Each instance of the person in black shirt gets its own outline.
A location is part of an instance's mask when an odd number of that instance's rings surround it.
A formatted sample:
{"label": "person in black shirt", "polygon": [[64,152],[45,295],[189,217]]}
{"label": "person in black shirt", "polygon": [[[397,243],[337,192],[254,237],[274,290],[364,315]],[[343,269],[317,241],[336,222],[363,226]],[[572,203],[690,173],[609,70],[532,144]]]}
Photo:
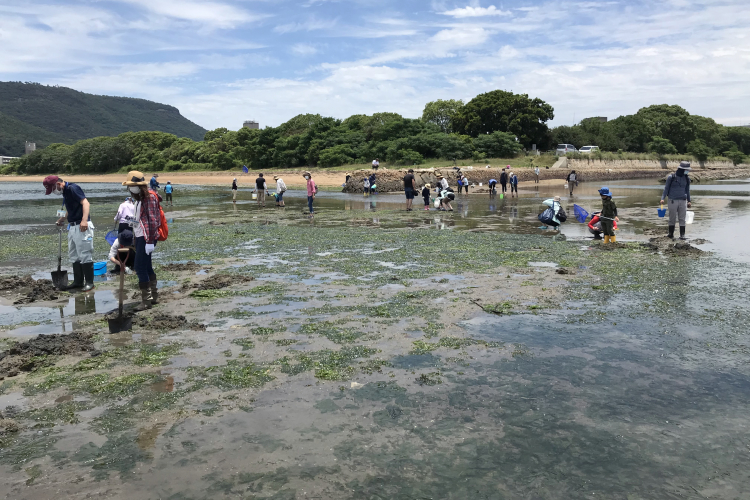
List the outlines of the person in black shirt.
{"label": "person in black shirt", "polygon": [[506,193],[507,188],[508,176],[505,170],[502,171],[500,178],[500,182],[503,195],[504,194]]}
{"label": "person in black shirt", "polygon": [[74,283],[68,286],[69,289],[78,288],[88,291],[94,288],[93,248],[94,234],[94,226],[90,220],[90,205],[83,190],[76,184],[67,182],[54,175],[49,175],[42,181],[47,195],[54,193],[63,196],[66,213],[66,217],[60,217],[57,221],[58,226],[63,225],[67,216],[69,226],[68,237],[69,257],[74,273]]}
{"label": "person in black shirt", "polygon": [[258,204],[265,208],[265,200],[268,193],[267,185],[262,173],[261,172],[255,182],[256,184],[256,192],[258,193],[257,200]]}
{"label": "person in black shirt", "polygon": [[236,198],[238,186],[237,185],[237,180],[235,177],[233,180],[231,191],[232,190],[233,203],[236,203]]}
{"label": "person in black shirt", "polygon": [[415,181],[414,170],[409,168],[407,175],[403,179],[406,198],[406,211],[412,211],[412,206],[415,195],[417,191]]}
{"label": "person in black shirt", "polygon": [[430,192],[431,186],[430,184],[426,184],[423,188],[421,194],[423,198],[425,207],[424,206],[425,211],[430,209]]}

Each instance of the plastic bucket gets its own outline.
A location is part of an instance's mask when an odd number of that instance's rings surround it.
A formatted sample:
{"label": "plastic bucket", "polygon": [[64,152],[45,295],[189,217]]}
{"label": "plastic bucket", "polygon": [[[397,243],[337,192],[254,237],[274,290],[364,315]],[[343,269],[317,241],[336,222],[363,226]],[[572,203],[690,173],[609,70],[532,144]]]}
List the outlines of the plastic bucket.
{"label": "plastic bucket", "polygon": [[692,224],[694,220],[694,215],[696,214],[692,211],[686,211],[686,224]]}
{"label": "plastic bucket", "polygon": [[659,208],[657,209],[658,217],[662,218],[665,217],[667,210],[666,208]]}
{"label": "plastic bucket", "polygon": [[252,193],[252,199],[255,200],[257,199],[257,193]]}
{"label": "plastic bucket", "polygon": [[101,262],[95,262],[94,265],[94,275],[96,276],[100,276],[106,274],[107,270],[107,264],[106,260]]}

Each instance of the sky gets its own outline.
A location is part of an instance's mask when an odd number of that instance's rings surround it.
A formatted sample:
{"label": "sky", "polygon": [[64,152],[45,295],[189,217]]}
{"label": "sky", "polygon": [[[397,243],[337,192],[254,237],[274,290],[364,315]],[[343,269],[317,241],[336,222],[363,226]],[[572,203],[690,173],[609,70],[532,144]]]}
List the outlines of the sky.
{"label": "sky", "polygon": [[280,0],[201,1],[191,0],[0,0],[0,81],[25,81],[64,86],[96,94],[138,97],[177,106],[183,115],[205,128],[239,129],[248,118],[274,127],[303,112],[343,118],[353,115],[395,111],[406,117],[420,117],[425,103],[438,99],[470,99],[483,92],[500,89],[542,98],[556,109],[552,125],[571,125],[586,117],[631,114],[648,104],[676,104],[727,125],[750,124],[750,2],[746,0],[511,1],[321,0],[294,1]]}

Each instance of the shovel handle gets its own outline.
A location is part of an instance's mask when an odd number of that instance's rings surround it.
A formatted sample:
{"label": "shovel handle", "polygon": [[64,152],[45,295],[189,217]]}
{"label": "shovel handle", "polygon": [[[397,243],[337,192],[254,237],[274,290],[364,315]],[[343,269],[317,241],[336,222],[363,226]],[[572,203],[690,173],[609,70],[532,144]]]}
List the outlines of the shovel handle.
{"label": "shovel handle", "polygon": [[60,227],[59,230],[59,244],[58,263],[58,267],[57,271],[60,272],[61,270],[61,247],[62,227]]}
{"label": "shovel handle", "polygon": [[118,252],[118,260],[120,264],[120,275],[119,298],[119,307],[118,309],[119,313],[119,317],[122,317],[123,309],[123,297],[124,283],[125,267],[125,263],[120,256],[123,254]]}

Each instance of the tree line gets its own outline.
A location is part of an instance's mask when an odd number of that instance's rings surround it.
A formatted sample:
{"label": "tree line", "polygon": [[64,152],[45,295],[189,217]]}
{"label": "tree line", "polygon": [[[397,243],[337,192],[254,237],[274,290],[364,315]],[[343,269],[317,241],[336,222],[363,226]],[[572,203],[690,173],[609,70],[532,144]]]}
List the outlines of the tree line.
{"label": "tree line", "polygon": [[427,159],[457,159],[511,158],[535,145],[542,150],[554,148],[557,143],[570,143],[576,146],[597,145],[604,151],[652,152],[659,155],[685,153],[701,158],[735,152],[740,160],[750,153],[750,129],[721,126],[711,119],[689,114],[679,106],[659,105],[641,109],[634,115],[623,116],[605,123],[589,118],[574,126],[548,127],[547,122],[555,117],[552,106],[538,98],[497,90],[476,96],[466,104],[459,100],[440,100],[427,103],[421,118],[409,119],[395,113],[378,113],[371,115],[354,115],[343,120],[314,114],[298,115],[282,125],[257,130],[244,128],[234,131],[222,128],[207,132],[201,142],[162,132],[127,132],[114,137],[99,137],[70,144],[55,144],[12,162],[3,173],[33,174],[50,173],[101,173],[136,169],[148,171],[227,170],[247,165],[251,169],[277,169],[313,166],[322,167],[369,163],[374,158],[394,165],[416,165]]}

